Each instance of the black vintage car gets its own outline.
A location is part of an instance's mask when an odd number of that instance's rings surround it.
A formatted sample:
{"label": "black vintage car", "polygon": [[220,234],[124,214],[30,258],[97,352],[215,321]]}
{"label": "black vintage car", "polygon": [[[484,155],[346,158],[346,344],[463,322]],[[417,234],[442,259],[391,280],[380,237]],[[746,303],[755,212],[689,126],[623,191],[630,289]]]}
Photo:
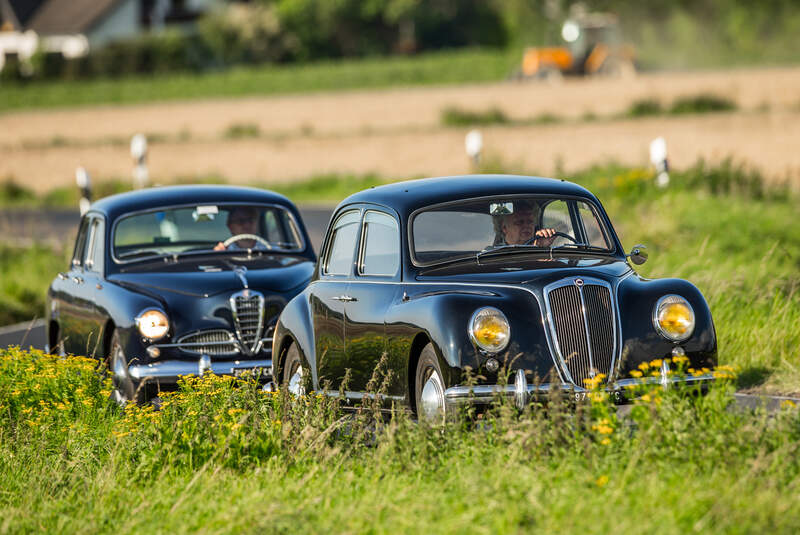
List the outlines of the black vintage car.
{"label": "black vintage car", "polygon": [[47,300],[48,350],[106,358],[113,373],[115,398],[121,402],[146,399],[158,388],[170,388],[181,375],[201,374],[210,370],[217,374],[238,374],[245,370],[271,371],[272,334],[277,318],[284,306],[307,285],[312,276],[316,257],[297,209],[287,198],[272,192],[251,188],[220,186],[179,186],[148,189],[109,197],[96,202],[82,218],[69,271],[59,274],[49,288]]}
{"label": "black vintage car", "polygon": [[[520,406],[555,387],[585,397],[588,383],[599,382],[622,401],[626,386],[643,380],[671,384],[677,381],[711,381],[712,374],[698,373],[679,379],[670,363],[685,361],[699,371],[716,361],[716,336],[709,308],[702,294],[689,282],[677,279],[648,280],[638,276],[626,260],[641,264],[647,257],[642,245],[626,255],[599,200],[583,187],[561,180],[511,176],[467,176],[417,180],[372,188],[345,199],[334,212],[311,284],[285,307],[276,326],[273,349],[276,376],[296,391],[308,388],[344,392],[349,399],[362,399],[381,358],[392,375],[384,399],[404,404],[422,416],[438,418],[464,403],[487,403],[498,393],[512,397]],[[662,359],[658,372],[639,379],[630,375],[641,362]],[[464,384],[467,366],[481,378],[477,385]]]}

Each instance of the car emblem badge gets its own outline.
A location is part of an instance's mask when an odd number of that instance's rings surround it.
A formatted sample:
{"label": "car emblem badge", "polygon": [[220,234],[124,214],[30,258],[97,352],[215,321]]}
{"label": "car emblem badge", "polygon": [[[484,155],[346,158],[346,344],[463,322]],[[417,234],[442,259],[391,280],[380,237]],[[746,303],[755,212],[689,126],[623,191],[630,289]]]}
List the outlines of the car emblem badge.
{"label": "car emblem badge", "polygon": [[577,278],[574,280],[574,284],[578,287],[582,287],[584,283],[583,279],[579,278]]}

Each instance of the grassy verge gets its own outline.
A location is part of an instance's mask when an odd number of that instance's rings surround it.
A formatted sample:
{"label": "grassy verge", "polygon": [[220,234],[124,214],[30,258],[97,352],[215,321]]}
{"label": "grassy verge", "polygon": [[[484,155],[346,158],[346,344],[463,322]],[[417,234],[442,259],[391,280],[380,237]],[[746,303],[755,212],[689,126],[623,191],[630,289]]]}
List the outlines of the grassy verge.
{"label": "grassy verge", "polygon": [[480,420],[451,423],[443,429],[414,424],[402,414],[385,423],[369,406],[356,415],[343,416],[335,400],[316,396],[293,398],[285,392],[264,395],[254,384],[209,376],[185,382],[179,392],[166,397],[161,410],[131,407],[121,410],[107,402],[108,386],[99,383],[92,360],[65,360],[14,350],[0,352],[0,528],[4,532],[50,531],[92,533],[117,532],[276,532],[513,533],[538,529],[556,532],[604,533],[608,531],[678,533],[693,531],[792,533],[800,527],[798,440],[800,413],[788,406],[774,416],[729,409],[729,389],[724,380],[706,396],[695,398],[658,390],[642,391],[628,418],[620,419],[601,393],[593,394],[591,403],[573,409],[554,396],[546,407],[535,404],[519,416],[503,404]]}
{"label": "grassy verge", "polygon": [[0,326],[7,325],[43,317],[45,310],[45,296],[47,287],[59,271],[64,271],[69,262],[65,252],[59,252],[45,246],[23,247],[15,247],[0,243]]}
{"label": "grassy verge", "polygon": [[397,57],[323,62],[300,65],[245,67],[201,74],[177,74],[148,77],[135,77],[74,82],[62,81],[0,86],[0,112],[19,109],[65,107],[104,104],[129,104],[147,102],[222,97],[233,97],[355,89],[381,88],[399,86],[493,81],[504,79],[518,58],[504,50],[477,50],[473,49],[422,54],[415,57]]}

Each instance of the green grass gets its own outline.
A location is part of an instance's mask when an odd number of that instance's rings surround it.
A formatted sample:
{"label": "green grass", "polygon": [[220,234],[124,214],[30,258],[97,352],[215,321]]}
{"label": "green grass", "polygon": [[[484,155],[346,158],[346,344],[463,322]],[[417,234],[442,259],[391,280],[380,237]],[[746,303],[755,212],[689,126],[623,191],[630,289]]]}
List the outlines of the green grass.
{"label": "green grass", "polygon": [[64,81],[0,85],[0,112],[23,109],[81,106],[104,104],[122,104],[221,97],[233,97],[402,86],[494,81],[504,79],[518,60],[517,54],[502,50],[469,49],[422,54],[414,57],[396,57],[320,62],[301,65],[240,67],[218,72],[198,74],[177,74],[70,82]]}
{"label": "green grass", "polygon": [[45,294],[50,283],[59,271],[66,271],[68,264],[67,253],[58,251],[39,245],[31,247],[15,247],[0,243],[0,326],[26,321],[36,318],[43,318],[45,313]]}
{"label": "green grass", "polygon": [[438,429],[412,423],[402,413],[384,423],[369,406],[357,415],[344,416],[333,399],[314,396],[296,399],[284,392],[263,395],[254,384],[209,376],[184,383],[179,393],[167,396],[161,410],[131,407],[121,410],[107,402],[109,383],[101,384],[89,359],[61,359],[11,349],[0,354],[0,532],[183,532],[514,533],[533,531],[603,533],[763,532],[794,533],[800,526],[800,463],[798,459],[800,412],[787,407],[775,416],[729,409],[730,389],[722,382],[707,395],[695,398],[657,390],[643,392],[627,418],[620,418],[600,394],[590,404],[570,409],[557,396],[518,415],[502,404],[479,421],[463,420]]}
{"label": "green grass", "polygon": [[509,119],[503,111],[495,107],[490,108],[484,111],[472,111],[466,110],[456,107],[446,107],[441,114],[441,124],[445,126],[453,126],[457,127],[470,126],[502,125],[508,123]]}

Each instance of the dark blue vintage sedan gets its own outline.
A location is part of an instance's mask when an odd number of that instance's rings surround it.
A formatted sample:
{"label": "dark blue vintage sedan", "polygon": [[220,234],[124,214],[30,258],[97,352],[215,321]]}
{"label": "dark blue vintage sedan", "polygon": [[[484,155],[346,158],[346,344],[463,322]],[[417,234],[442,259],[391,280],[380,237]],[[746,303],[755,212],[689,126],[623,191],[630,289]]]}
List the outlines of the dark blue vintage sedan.
{"label": "dark blue vintage sedan", "polygon": [[315,254],[296,207],[280,194],[252,188],[221,186],[177,186],[143,190],[109,197],[94,203],[82,218],[69,271],[59,274],[49,288],[47,300],[47,337],[49,350],[105,358],[113,373],[114,395],[119,402],[148,399],[160,388],[170,388],[180,376],[212,371],[217,374],[238,374],[246,370],[271,371],[272,336],[276,321],[284,306],[306,286],[314,273]]}
{"label": "dark blue vintage sedan", "polygon": [[[715,365],[717,345],[711,313],[702,293],[688,281],[676,279],[645,280],[627,263],[641,264],[647,257],[642,245],[626,254],[599,200],[584,188],[562,180],[508,176],[469,176],[426,179],[376,187],[348,197],[334,212],[311,284],[288,304],[281,315],[273,337],[274,375],[296,392],[305,388],[341,392],[354,401],[368,395],[376,367],[382,366],[378,384],[385,382],[384,398],[408,407],[422,416],[438,419],[465,403],[489,403],[497,394],[512,397],[519,406],[556,388],[584,398],[589,386],[600,384],[622,402],[628,386],[644,381],[663,384],[711,381],[714,376],[703,371],[686,376],[673,373],[679,364],[701,369]],[[637,368],[654,360],[661,361],[644,378]],[[477,385],[464,378],[467,368],[477,375]]]}

